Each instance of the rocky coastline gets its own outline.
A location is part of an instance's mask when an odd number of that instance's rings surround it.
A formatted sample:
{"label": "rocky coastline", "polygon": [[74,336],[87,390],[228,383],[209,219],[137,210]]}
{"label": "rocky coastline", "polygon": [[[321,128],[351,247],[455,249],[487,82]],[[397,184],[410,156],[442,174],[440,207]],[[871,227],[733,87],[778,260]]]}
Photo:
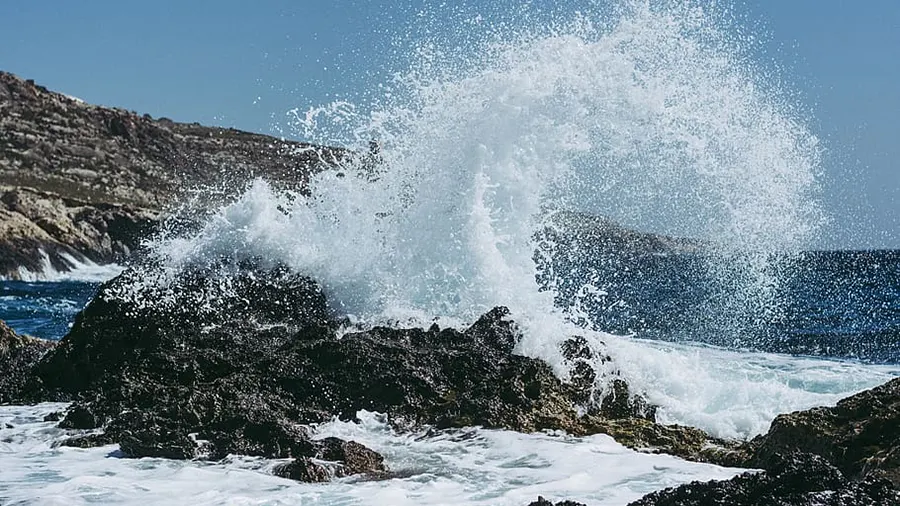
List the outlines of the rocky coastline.
{"label": "rocky coastline", "polygon": [[124,110],[88,104],[9,73],[0,71],[0,278],[21,278],[24,270],[37,275],[49,268],[62,272],[70,270],[75,263],[88,261],[99,264],[123,262],[139,246],[139,242],[175,204],[187,197],[187,190],[210,184],[224,192],[238,188],[257,176],[274,183],[302,189],[310,173],[333,165],[349,154],[345,150],[283,140],[238,130],[181,123]]}
{"label": "rocky coastline", "polygon": [[[0,352],[6,381],[0,382],[0,402],[18,404],[57,401],[72,402],[66,412],[58,414],[59,427],[71,431],[63,445],[86,447],[117,444],[124,457],[218,460],[232,454],[291,460],[272,471],[285,478],[317,482],[354,474],[380,480],[393,476],[381,456],[360,444],[335,438],[313,439],[309,425],[333,419],[353,420],[360,409],[384,413],[396,431],[451,431],[473,426],[529,432],[558,429],[573,435],[606,434],[637,451],[669,453],[690,460],[747,468],[748,472],[727,481],[688,484],[647,495],[633,505],[753,504],[758,505],[888,505],[900,502],[900,378],[850,397],[835,405],[778,416],[768,433],[747,442],[718,440],[694,428],[658,424],[654,408],[612,371],[605,393],[593,389],[596,377],[590,362],[611,360],[577,335],[560,340],[572,374],[560,379],[546,362],[514,353],[520,332],[504,307],[495,308],[467,328],[356,328],[330,315],[320,285],[285,268],[247,261],[237,265],[218,263],[186,270],[162,284],[146,283],[156,273],[154,265],[137,265],[106,284],[76,319],[70,333],[57,344],[44,343],[0,327]],[[207,301],[200,311],[195,301]]]}
{"label": "rocky coastline", "polygon": [[[632,505],[900,505],[900,378],[850,397],[837,404],[778,416],[767,433],[749,441],[723,441],[694,428],[657,423],[655,409],[618,374],[610,357],[578,335],[559,337],[570,374],[559,377],[547,362],[515,353],[522,334],[506,308],[495,307],[465,329],[357,327],[329,312],[326,297],[318,281],[260,259],[231,263],[223,258],[171,274],[139,256],[121,275],[103,284],[92,301],[78,314],[68,334],[57,343],[19,335],[0,321],[0,404],[70,403],[66,411],[48,417],[69,433],[60,444],[81,447],[118,445],[122,457],[214,460],[240,455],[289,460],[272,471],[283,478],[316,483],[346,476],[387,480],[394,475],[380,454],[352,440],[314,438],[311,426],[335,418],[354,421],[360,409],[384,414],[395,431],[453,431],[473,426],[526,432],[561,431],[577,436],[603,433],[629,448],[749,470],[731,480],[689,484],[649,494]],[[131,257],[187,187],[224,181],[237,188],[256,175],[301,190],[309,173],[332,166],[349,152],[278,140],[238,131],[184,124],[86,104],[0,71],[0,276],[15,277],[49,268],[66,271],[75,262],[109,263]],[[694,251],[699,243],[625,231],[607,221],[561,215],[560,229],[581,226],[574,234],[607,248],[637,252]],[[608,376],[599,379],[592,364],[605,363]],[[531,506],[553,506],[539,497]],[[555,506],[579,506],[569,500]]]}

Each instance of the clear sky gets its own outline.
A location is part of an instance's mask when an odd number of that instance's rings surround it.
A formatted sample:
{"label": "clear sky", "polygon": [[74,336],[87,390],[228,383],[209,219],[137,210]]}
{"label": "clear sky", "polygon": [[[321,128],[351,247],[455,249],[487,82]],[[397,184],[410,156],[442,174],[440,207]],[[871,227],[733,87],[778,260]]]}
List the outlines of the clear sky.
{"label": "clear sky", "polygon": [[[396,49],[397,28],[409,26],[423,1],[404,0],[400,2],[259,0],[255,1],[222,0],[90,1],[47,0],[42,2],[6,1],[0,7],[0,68],[91,102],[179,120],[221,125],[274,134],[289,109],[307,107],[371,90],[403,61]],[[900,247],[900,0],[745,0],[735,5],[742,18],[765,29],[768,39],[763,64],[777,66],[814,116],[812,127],[827,144],[825,205],[836,217],[818,246],[833,248]],[[578,1],[534,2],[533,9],[577,9]],[[495,2],[472,0],[473,8],[497,9]],[[431,1],[429,9],[440,14],[441,2]]]}

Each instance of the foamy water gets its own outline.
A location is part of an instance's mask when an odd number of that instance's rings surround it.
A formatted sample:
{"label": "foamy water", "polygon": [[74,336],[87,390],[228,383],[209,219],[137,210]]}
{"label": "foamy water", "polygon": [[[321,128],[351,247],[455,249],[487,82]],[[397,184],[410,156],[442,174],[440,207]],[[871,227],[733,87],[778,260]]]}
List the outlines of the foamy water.
{"label": "foamy water", "polygon": [[40,249],[41,261],[41,268],[34,272],[20,266],[14,279],[29,282],[51,282],[70,281],[93,282],[104,282],[123,272],[124,267],[117,264],[98,264],[86,258],[79,259],[68,253],[60,253],[61,258],[67,265],[69,269],[59,270],[53,265],[47,253]]}
{"label": "foamy water", "polygon": [[607,344],[619,367],[635,389],[645,392],[650,401],[663,407],[658,414],[659,421],[699,427],[719,437],[747,439],[767,431],[776,415],[817,406],[834,405],[837,401],[859,391],[879,385],[900,375],[900,365],[876,365],[765,353],[730,350],[701,344],[683,344],[608,337]]}
{"label": "foamy water", "polygon": [[573,498],[599,505],[621,505],[654,490],[694,480],[726,479],[741,471],[685,462],[671,456],[639,454],[620,446],[607,436],[574,438],[563,435],[531,434],[474,429],[430,438],[395,434],[373,414],[361,413],[362,424],[335,422],[320,427],[316,437],[334,436],[357,441],[383,454],[389,467],[403,477],[380,481],[339,480],[328,484],[302,484],[265,474],[278,462],[259,459],[235,458],[216,464],[155,459],[119,459],[116,445],[88,450],[53,446],[63,434],[50,423],[40,421],[44,414],[64,407],[58,404],[45,404],[35,407],[0,407],[0,501],[4,504],[192,504],[197,505],[360,504],[385,505],[472,504],[521,506],[541,495],[550,498]]}

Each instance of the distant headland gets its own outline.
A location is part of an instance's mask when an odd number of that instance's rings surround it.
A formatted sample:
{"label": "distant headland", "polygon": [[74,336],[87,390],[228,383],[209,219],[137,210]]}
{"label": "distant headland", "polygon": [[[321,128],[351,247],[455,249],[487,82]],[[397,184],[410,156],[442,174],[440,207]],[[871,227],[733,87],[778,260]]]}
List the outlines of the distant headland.
{"label": "distant headland", "polygon": [[271,181],[303,186],[310,172],[332,165],[346,155],[346,151],[231,129],[176,122],[120,109],[93,105],[0,70],[0,277],[15,278],[48,270],[67,271],[78,263],[106,264],[121,261],[129,255],[144,234],[155,226],[162,213],[190,189],[204,184],[241,183],[260,175]]}

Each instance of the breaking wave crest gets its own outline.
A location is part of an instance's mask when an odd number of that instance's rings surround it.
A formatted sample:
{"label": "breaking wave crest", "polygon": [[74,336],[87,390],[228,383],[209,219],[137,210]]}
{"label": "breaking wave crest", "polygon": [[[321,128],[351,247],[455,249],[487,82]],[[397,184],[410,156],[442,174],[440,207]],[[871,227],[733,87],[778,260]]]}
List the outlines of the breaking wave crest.
{"label": "breaking wave crest", "polygon": [[[561,367],[556,344],[575,331],[607,343],[634,384],[645,389],[674,420],[688,420],[726,435],[747,435],[763,430],[769,415],[823,400],[820,394],[796,390],[778,364],[767,368],[766,384],[784,394],[746,400],[753,406],[718,424],[710,413],[732,413],[721,401],[740,381],[698,392],[668,388],[700,363],[673,361],[669,369],[634,359],[643,345],[582,327],[578,304],[556,307],[553,279],[538,283],[540,259],[557,251],[535,235],[560,223],[553,216],[573,212],[604,216],[630,229],[696,239],[706,245],[707,268],[722,280],[731,304],[746,313],[776,310],[776,287],[787,265],[773,255],[799,251],[812,239],[824,216],[815,198],[821,146],[796,107],[781,94],[776,80],[749,62],[754,39],[719,13],[688,3],[631,1],[605,13],[582,13],[548,24],[521,22],[516,29],[479,19],[467,49],[442,48],[439,40],[416,40],[411,70],[399,74],[376,106],[342,102],[290,113],[290,126],[312,141],[342,143],[357,150],[334,169],[313,175],[304,193],[281,190],[261,179],[211,213],[190,233],[163,233],[148,246],[158,263],[172,270],[217,259],[259,258],[309,275],[322,283],[335,312],[365,321],[469,322],[495,305],[507,305],[526,333],[521,349]],[[583,295],[601,291],[603,279],[588,279]],[[862,380],[840,388],[853,389],[868,385]],[[873,372],[871,383],[884,377]]]}

